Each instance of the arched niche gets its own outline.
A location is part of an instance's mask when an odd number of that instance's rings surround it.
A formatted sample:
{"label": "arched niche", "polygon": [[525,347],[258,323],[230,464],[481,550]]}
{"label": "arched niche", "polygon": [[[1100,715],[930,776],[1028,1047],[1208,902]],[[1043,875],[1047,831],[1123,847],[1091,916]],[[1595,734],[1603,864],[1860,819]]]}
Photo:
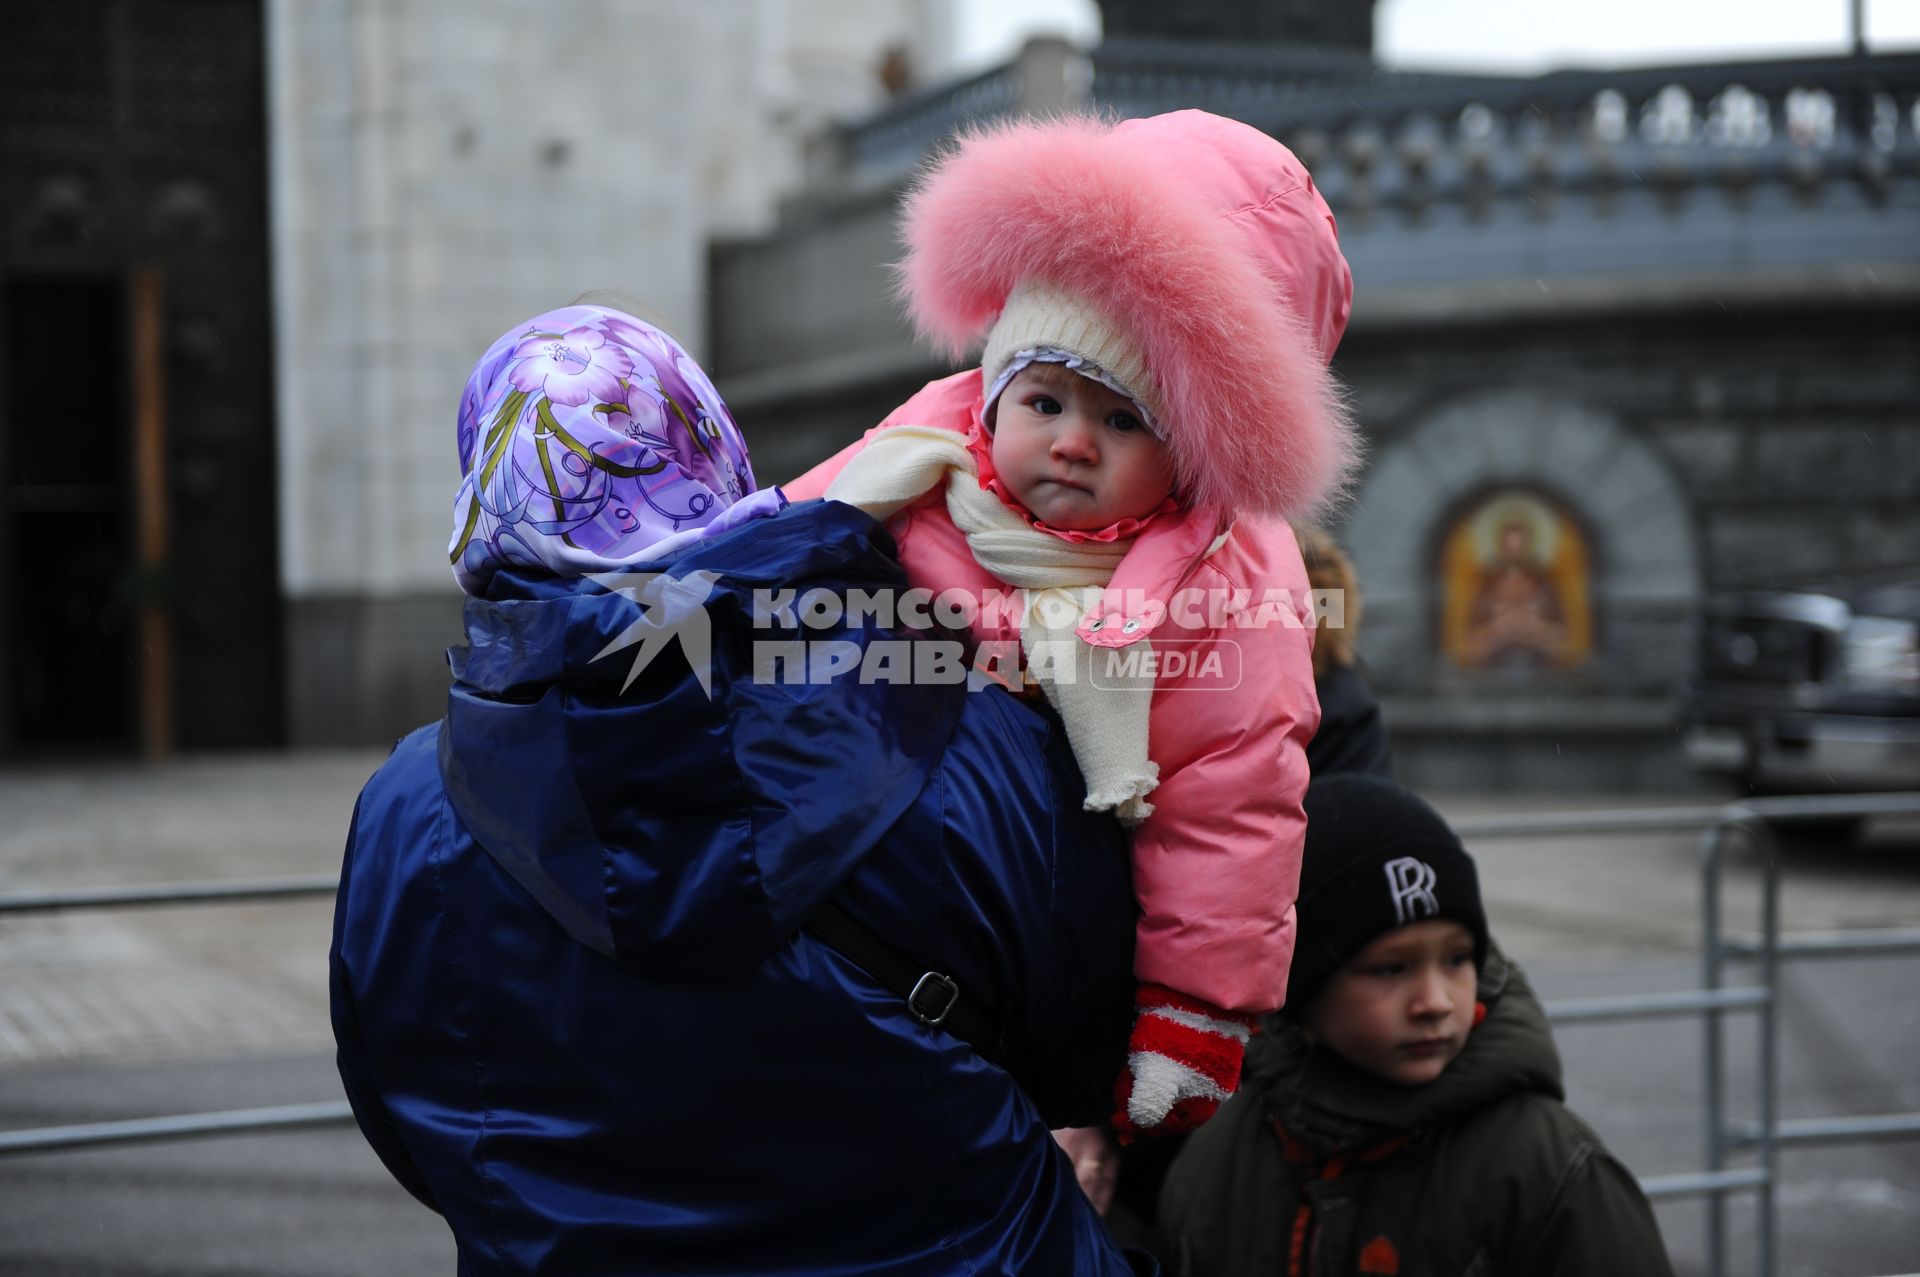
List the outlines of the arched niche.
{"label": "arched niche", "polygon": [[1553,503],[1585,538],[1587,603],[1593,628],[1587,657],[1568,664],[1580,670],[1579,681],[1598,690],[1655,695],[1673,690],[1691,662],[1691,615],[1699,593],[1699,555],[1689,499],[1661,454],[1604,410],[1540,390],[1509,389],[1466,396],[1438,408],[1406,434],[1380,446],[1339,533],[1355,563],[1367,610],[1359,645],[1381,690],[1413,694],[1453,689],[1457,663],[1442,657],[1446,582],[1440,573],[1446,540],[1476,501],[1505,492],[1532,492]]}

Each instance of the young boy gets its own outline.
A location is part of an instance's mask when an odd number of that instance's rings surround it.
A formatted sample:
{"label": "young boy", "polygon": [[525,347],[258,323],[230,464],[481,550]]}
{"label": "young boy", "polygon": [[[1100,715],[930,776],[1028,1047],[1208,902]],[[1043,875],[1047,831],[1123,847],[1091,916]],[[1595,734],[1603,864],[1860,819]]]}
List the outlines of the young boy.
{"label": "young boy", "polygon": [[1650,1208],[1631,1174],[1563,1103],[1560,1064],[1543,1013],[1520,972],[1490,941],[1472,859],[1440,816],[1414,795],[1376,777],[1332,776],[1311,784],[1290,1003],[1249,1046],[1242,1090],[1190,1142],[1170,1171],[1160,1211],[1169,1270],[1178,1276],[1397,1277],[1669,1277],[1672,1270]]}

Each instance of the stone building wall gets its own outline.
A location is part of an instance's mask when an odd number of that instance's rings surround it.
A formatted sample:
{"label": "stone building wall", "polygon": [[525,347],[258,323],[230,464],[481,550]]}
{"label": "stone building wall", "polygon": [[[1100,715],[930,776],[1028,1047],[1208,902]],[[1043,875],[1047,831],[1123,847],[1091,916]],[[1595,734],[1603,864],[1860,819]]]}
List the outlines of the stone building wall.
{"label": "stone building wall", "polygon": [[[1783,584],[1837,568],[1920,563],[1920,364],[1920,308],[1909,305],[1632,312],[1550,322],[1357,325],[1335,363],[1353,393],[1369,459],[1333,532],[1353,553],[1365,602],[1360,646],[1369,677],[1383,696],[1402,777],[1419,785],[1470,789],[1523,785],[1540,790],[1685,789],[1699,783],[1680,758],[1675,731],[1676,698],[1692,671],[1695,613],[1712,589]],[[1595,552],[1595,657],[1572,671],[1510,673],[1450,670],[1435,646],[1438,542],[1450,516],[1479,494],[1511,485],[1555,496],[1579,519]],[[793,475],[873,423],[942,366],[901,353],[895,371],[840,388],[750,404],[752,446],[770,480]]]}
{"label": "stone building wall", "polygon": [[[716,245],[714,371],[769,478],[785,478],[853,439],[941,365],[910,344],[886,287],[897,195],[930,147],[966,124],[1085,105],[1126,116],[1196,106],[1239,117],[1294,147],[1335,212],[1356,283],[1353,319],[1335,366],[1352,387],[1372,453],[1338,533],[1351,543],[1368,605],[1359,645],[1382,692],[1403,776],[1425,786],[1578,790],[1693,786],[1676,743],[1677,697],[1692,667],[1695,617],[1710,590],[1920,558],[1920,374],[1912,357],[1920,311],[1920,60],[1904,55],[1568,72],[1533,78],[1390,73],[1336,54],[1135,39],[1086,50],[1030,48],[1017,62],[843,130],[838,168],[824,171],[771,234]],[[1533,508],[1562,553],[1504,574],[1488,533],[1513,505]],[[1493,620],[1522,624],[1535,608],[1541,642],[1517,645]],[[1501,583],[1527,589],[1524,608],[1499,614]]]}
{"label": "stone building wall", "polygon": [[870,110],[885,97],[880,68],[935,76],[946,58],[949,0],[741,0],[695,6],[657,0],[269,0],[268,20],[282,588],[287,600],[289,735],[297,743],[365,741],[391,735],[440,711],[445,685],[438,654],[457,633],[459,605],[445,557],[454,480],[453,409],[472,360],[507,326],[591,289],[618,289],[698,351],[707,333],[706,246],[711,234],[764,230],[803,169],[803,143],[835,118]]}
{"label": "stone building wall", "polygon": [[[1406,778],[1423,784],[1671,787],[1689,782],[1673,742],[1674,699],[1692,670],[1693,617],[1701,597],[1713,588],[1784,585],[1822,571],[1920,562],[1920,371],[1909,353],[1920,346],[1920,311],[1912,307],[1721,309],[1489,328],[1470,324],[1353,335],[1337,363],[1353,390],[1370,442],[1370,464],[1337,531],[1353,552],[1367,606],[1359,646],[1387,706]],[[1561,500],[1586,529],[1594,549],[1595,657],[1579,669],[1515,676],[1450,669],[1437,650],[1437,541],[1460,500],[1505,483],[1533,487]]]}

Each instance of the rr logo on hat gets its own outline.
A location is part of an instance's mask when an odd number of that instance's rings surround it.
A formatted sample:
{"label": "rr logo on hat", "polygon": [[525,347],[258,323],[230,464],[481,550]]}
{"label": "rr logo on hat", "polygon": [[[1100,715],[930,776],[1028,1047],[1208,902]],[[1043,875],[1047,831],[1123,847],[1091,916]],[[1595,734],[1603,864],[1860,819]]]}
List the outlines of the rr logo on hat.
{"label": "rr logo on hat", "polygon": [[1429,865],[1413,857],[1403,857],[1388,862],[1384,865],[1399,926],[1404,926],[1419,919],[1439,916],[1440,906],[1433,889],[1437,881],[1436,871]]}

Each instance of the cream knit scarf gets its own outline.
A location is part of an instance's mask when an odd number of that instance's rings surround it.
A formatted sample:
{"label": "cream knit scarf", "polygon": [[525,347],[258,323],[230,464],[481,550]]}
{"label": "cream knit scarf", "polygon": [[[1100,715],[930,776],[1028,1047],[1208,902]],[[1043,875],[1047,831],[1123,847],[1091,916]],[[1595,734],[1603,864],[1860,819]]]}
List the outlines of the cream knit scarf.
{"label": "cream knit scarf", "polygon": [[950,430],[907,425],[878,430],[829,485],[825,497],[856,506],[882,522],[944,482],[948,511],[980,566],[998,580],[1027,592],[1020,636],[1029,671],[1061,718],[1087,786],[1086,810],[1111,810],[1131,828],[1154,811],[1146,796],[1158,785],[1158,768],[1147,755],[1153,677],[1151,652],[1146,639],[1135,641],[1135,659],[1118,672],[1103,665],[1098,687],[1092,679],[1097,651],[1077,636],[1077,628],[1129,550],[1132,541],[1072,543],[1034,528],[978,482],[976,465],[963,437]]}

